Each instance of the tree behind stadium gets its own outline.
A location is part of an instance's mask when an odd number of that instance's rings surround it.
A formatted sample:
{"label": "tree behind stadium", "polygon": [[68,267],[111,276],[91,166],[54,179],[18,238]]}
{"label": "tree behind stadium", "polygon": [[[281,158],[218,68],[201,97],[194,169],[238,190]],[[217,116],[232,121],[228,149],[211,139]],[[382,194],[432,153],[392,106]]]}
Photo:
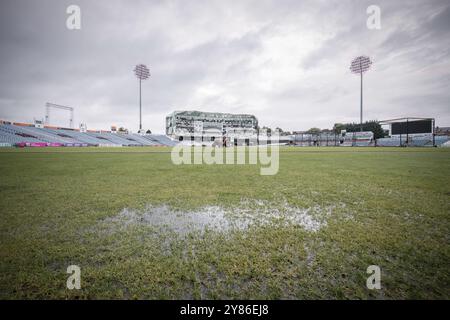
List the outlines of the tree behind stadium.
{"label": "tree behind stadium", "polygon": [[[371,121],[367,121],[362,124],[362,126],[363,131],[372,131],[375,139],[383,138],[385,136],[385,132],[377,121],[373,120]],[[344,124],[340,123],[336,123],[333,128],[333,130],[336,134],[340,134],[341,130],[345,130],[348,132],[359,132],[361,127],[360,123],[350,123]]]}

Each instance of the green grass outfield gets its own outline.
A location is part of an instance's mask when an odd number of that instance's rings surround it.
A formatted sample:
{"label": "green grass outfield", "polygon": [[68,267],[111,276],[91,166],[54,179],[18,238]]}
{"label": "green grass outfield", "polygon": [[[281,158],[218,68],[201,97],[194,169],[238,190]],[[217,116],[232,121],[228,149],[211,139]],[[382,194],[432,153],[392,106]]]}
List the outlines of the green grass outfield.
{"label": "green grass outfield", "polygon": [[[261,176],[256,165],[172,165],[168,148],[96,148],[0,149],[0,298],[79,298],[83,299],[116,298],[123,299],[232,298],[305,299],[312,298],[353,299],[373,299],[450,298],[450,150],[425,148],[330,148],[281,148],[279,173],[273,176]],[[298,225],[280,223],[253,225],[244,230],[194,232],[182,237],[170,232],[165,233],[145,223],[123,223],[116,218],[124,208],[143,210],[149,205],[170,207],[181,212],[212,206],[227,208],[243,206],[243,200],[261,201],[273,208],[316,208],[317,219],[325,222],[319,230],[312,231]],[[67,268],[71,263],[81,267],[81,290],[66,290]],[[381,267],[381,290],[366,289],[367,268],[370,264]]]}

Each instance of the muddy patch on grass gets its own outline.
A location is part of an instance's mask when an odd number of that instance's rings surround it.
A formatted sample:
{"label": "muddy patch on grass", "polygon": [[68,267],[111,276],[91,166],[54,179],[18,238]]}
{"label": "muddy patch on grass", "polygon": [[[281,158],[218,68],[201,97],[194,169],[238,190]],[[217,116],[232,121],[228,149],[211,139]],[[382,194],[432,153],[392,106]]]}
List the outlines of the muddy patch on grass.
{"label": "muddy patch on grass", "polygon": [[185,235],[191,232],[210,230],[213,231],[229,231],[231,228],[231,222],[225,218],[225,213],[223,209],[219,207],[213,206],[204,207],[196,211],[181,211],[172,209],[166,205],[160,206],[149,206],[145,209],[141,211],[133,209],[125,208],[116,216],[109,221],[112,222],[122,224],[125,226],[132,225],[138,225],[154,227],[158,229],[162,229],[172,231],[178,234]]}
{"label": "muddy patch on grass", "polygon": [[254,226],[266,226],[271,225],[286,226],[290,225],[299,226],[310,232],[315,232],[319,230],[327,224],[327,219],[332,213],[336,206],[303,208],[294,207],[286,203],[281,203],[275,204],[264,201],[243,201],[238,205],[225,208],[221,206],[205,206],[195,210],[184,211],[175,209],[165,205],[157,206],[149,205],[143,210],[138,210],[125,208],[115,216],[106,220],[105,223],[111,223],[117,227],[138,226],[147,226],[163,231],[169,231],[182,236],[192,233],[203,233],[207,231],[226,233],[235,230],[246,230]]}

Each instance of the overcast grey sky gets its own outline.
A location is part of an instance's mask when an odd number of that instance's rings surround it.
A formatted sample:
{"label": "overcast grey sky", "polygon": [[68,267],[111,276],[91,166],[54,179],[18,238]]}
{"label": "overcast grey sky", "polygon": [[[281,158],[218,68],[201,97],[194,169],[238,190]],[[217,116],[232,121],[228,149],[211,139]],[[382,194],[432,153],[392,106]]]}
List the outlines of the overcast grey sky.
{"label": "overcast grey sky", "polygon": [[[359,55],[369,55],[373,61],[372,69],[364,76],[364,119],[380,119],[408,116],[436,117],[438,126],[450,126],[450,1],[411,0],[403,1],[302,1],[298,0],[218,1],[114,1],[67,1],[63,0],[45,1],[2,0],[0,6],[0,119],[27,121],[44,117],[46,101],[75,107],[75,125],[85,121],[90,129],[108,129],[112,124],[136,130],[138,126],[138,81],[133,73],[135,64],[144,63],[150,68],[151,76],[143,85],[143,125],[155,132],[164,132],[164,117],[174,110],[196,110],[255,114],[262,125],[290,130],[303,130],[311,127],[330,128],[336,122],[359,121],[359,77],[350,73],[349,66],[352,59]],[[81,30],[66,29],[67,8],[71,3],[81,7]],[[370,30],[366,27],[367,7],[373,4],[381,7],[381,30]],[[62,111],[53,112],[52,122],[61,125],[69,125]]]}

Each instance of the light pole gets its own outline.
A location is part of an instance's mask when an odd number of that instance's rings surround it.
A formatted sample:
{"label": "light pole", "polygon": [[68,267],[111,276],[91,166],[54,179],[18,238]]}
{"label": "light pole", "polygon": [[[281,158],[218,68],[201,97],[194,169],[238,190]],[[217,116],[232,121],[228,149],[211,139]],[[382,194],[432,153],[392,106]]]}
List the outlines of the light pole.
{"label": "light pole", "polygon": [[372,64],[372,62],[369,57],[365,56],[359,56],[354,59],[351,63],[350,69],[352,73],[359,74],[360,74],[361,83],[360,92],[360,131],[363,131],[363,73],[367,71],[370,67]]}
{"label": "light pole", "polygon": [[141,101],[142,103],[141,92],[141,84],[142,80],[147,80],[150,75],[149,69],[143,64],[140,64],[135,67],[134,71],[136,75],[139,80],[139,132],[141,132],[142,128],[142,108]]}

